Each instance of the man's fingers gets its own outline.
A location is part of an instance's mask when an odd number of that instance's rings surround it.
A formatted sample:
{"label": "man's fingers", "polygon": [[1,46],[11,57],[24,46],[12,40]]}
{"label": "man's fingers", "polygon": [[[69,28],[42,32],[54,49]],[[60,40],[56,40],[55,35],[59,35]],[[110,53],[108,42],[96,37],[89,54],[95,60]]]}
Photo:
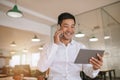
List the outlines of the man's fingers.
{"label": "man's fingers", "polygon": [[90,63],[92,64],[94,69],[100,69],[103,64],[103,61],[101,56],[99,56],[100,60],[93,57],[90,59]]}
{"label": "man's fingers", "polygon": [[90,64],[92,64],[94,69],[100,69],[101,67],[101,66],[93,62],[90,62]]}
{"label": "man's fingers", "polygon": [[97,59],[93,57],[92,56],[91,61],[102,66],[102,62],[104,61],[100,60]]}
{"label": "man's fingers", "polygon": [[98,54],[97,55],[98,59],[102,62],[103,62],[103,54],[102,56]]}

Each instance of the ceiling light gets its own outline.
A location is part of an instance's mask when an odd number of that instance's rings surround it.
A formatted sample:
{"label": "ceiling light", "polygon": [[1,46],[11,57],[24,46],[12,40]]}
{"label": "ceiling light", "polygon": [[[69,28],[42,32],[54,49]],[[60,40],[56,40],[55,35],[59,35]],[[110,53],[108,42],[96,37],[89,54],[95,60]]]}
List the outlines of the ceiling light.
{"label": "ceiling light", "polygon": [[86,35],[81,32],[79,32],[75,34],[75,37],[79,37],[77,38],[83,37]]}
{"label": "ceiling light", "polygon": [[39,50],[43,50],[43,47],[39,47]]}
{"label": "ceiling light", "polygon": [[104,36],[104,39],[109,39],[111,37],[109,36]]}
{"label": "ceiling light", "polygon": [[43,50],[44,43],[43,45],[42,43],[42,46],[41,44],[39,48],[37,49],[42,50]]}
{"label": "ceiling light", "polygon": [[9,45],[13,47],[17,45],[16,44],[14,40],[13,42]]}
{"label": "ceiling light", "polygon": [[28,52],[28,50],[27,49],[23,49],[23,52]]}
{"label": "ceiling light", "polygon": [[98,38],[97,38],[94,36],[90,38],[89,41],[93,42],[98,41]]}
{"label": "ceiling light", "polygon": [[15,54],[17,52],[13,50],[9,52],[11,53],[9,54]]}
{"label": "ceiling light", "polygon": [[13,5],[15,6],[10,10],[8,10],[7,15],[14,18],[18,18],[23,16],[23,13],[19,10],[18,9],[17,5]]}
{"label": "ceiling light", "polygon": [[35,34],[32,40],[34,42],[39,42],[40,40]]}

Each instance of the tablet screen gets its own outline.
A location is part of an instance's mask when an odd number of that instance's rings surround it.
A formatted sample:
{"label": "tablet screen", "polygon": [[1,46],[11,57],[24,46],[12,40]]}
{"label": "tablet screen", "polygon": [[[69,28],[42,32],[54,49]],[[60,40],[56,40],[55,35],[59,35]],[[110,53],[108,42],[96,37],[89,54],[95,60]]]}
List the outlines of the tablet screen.
{"label": "tablet screen", "polygon": [[86,49],[80,49],[78,54],[75,60],[75,63],[78,64],[89,64],[89,61],[91,57],[93,57],[97,58],[97,53],[101,55],[103,55],[104,51],[105,50],[100,50]]}

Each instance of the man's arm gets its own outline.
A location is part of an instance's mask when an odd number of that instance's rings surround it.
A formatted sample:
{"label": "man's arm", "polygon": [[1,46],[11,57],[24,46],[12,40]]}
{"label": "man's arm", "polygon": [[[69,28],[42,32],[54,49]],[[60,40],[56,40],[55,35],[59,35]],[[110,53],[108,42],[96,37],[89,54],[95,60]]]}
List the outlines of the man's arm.
{"label": "man's arm", "polygon": [[57,45],[53,43],[54,44],[48,45],[50,46],[45,46],[41,54],[40,53],[41,56],[38,62],[38,69],[42,72],[46,71],[50,66],[52,63],[54,59],[58,46],[59,45]]}
{"label": "man's arm", "polygon": [[83,72],[88,76],[92,78],[95,78],[98,74],[100,70],[101,69],[95,70],[94,70],[92,65],[90,64],[83,64],[82,68],[83,66]]}

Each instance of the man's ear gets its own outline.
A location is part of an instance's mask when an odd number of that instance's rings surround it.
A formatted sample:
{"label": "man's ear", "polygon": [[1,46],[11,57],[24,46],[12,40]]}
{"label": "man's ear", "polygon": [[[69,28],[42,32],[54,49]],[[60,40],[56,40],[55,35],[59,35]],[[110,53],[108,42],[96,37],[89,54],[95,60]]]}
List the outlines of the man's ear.
{"label": "man's ear", "polygon": [[61,27],[58,23],[57,28],[57,30],[61,29]]}

